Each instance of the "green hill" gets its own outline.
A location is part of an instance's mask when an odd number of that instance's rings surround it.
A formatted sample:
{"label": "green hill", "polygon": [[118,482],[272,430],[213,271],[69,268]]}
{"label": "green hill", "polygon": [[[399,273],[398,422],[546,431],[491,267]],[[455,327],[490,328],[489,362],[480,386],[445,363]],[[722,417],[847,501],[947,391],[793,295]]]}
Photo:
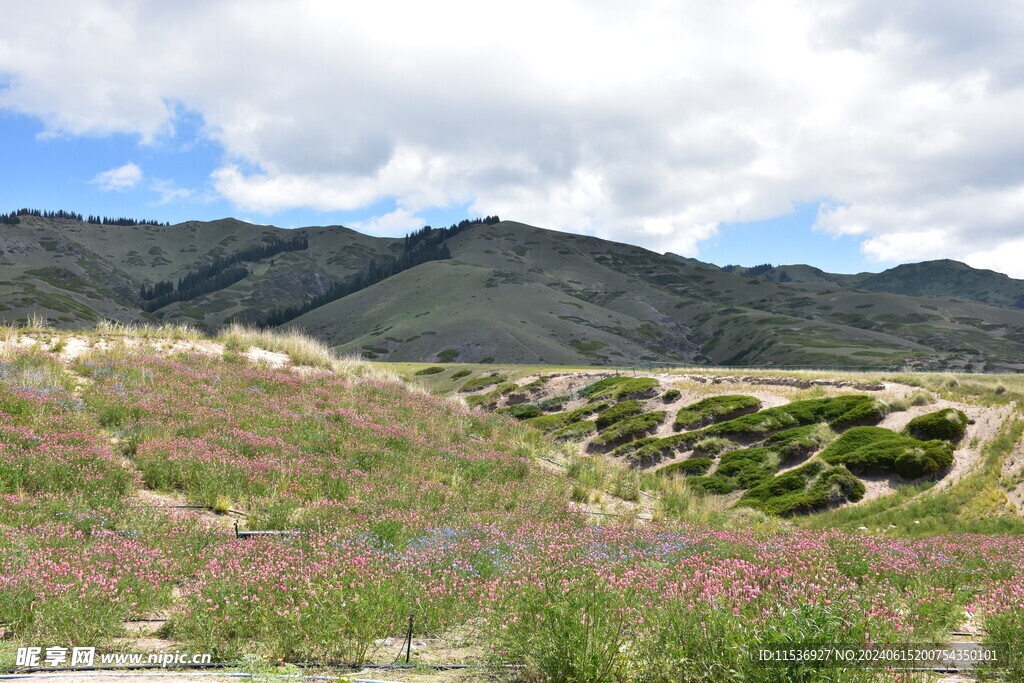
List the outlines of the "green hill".
{"label": "green hill", "polygon": [[[946,261],[904,266],[878,275],[838,276],[807,266],[748,269],[718,267],[672,255],[660,255],[632,245],[543,229],[509,221],[473,224],[460,231],[425,233],[443,255],[380,280],[367,275],[412,253],[405,240],[369,237],[337,225],[287,230],[229,219],[164,226],[103,226],[72,220],[25,216],[17,225],[0,225],[0,290],[3,320],[24,323],[32,314],[68,329],[100,321],[188,323],[212,331],[229,321],[258,322],[288,306],[312,309],[293,319],[278,315],[279,322],[306,328],[340,350],[388,360],[536,362],[606,365],[669,362],[763,365],[903,366],[960,369],[1016,370],[1024,366],[1024,312],[1008,307],[1016,280]],[[141,298],[142,288],[174,285],[216,266],[219,260],[233,264],[226,282],[203,280],[206,291],[162,306]],[[241,260],[246,251],[297,236],[306,238],[305,248]],[[374,284],[332,301],[330,293],[358,276]],[[1000,306],[978,303],[984,295]]]}
{"label": "green hill", "polygon": [[900,265],[879,273],[838,274],[825,272],[815,267],[801,264],[776,266],[759,272],[751,268],[732,267],[731,273],[755,275],[773,281],[839,285],[847,288],[917,296],[946,297],[973,300],[992,305],[1019,309],[1024,308],[1024,282],[994,271],[974,268],[957,261],[944,259]]}

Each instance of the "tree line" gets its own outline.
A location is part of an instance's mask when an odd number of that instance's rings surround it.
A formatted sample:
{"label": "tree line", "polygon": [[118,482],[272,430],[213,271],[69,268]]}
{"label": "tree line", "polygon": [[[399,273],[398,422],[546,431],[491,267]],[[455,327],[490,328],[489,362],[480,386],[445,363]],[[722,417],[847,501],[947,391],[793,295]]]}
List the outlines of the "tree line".
{"label": "tree line", "polygon": [[496,215],[470,220],[466,219],[448,228],[433,228],[428,225],[405,236],[402,255],[383,262],[371,260],[366,268],[337,282],[324,292],[299,304],[277,308],[251,322],[259,326],[269,327],[280,326],[316,308],[359,291],[410,268],[425,262],[452,258],[445,240],[475,225],[491,225],[500,222],[500,218]]}
{"label": "tree line", "polygon": [[285,252],[304,250],[308,248],[308,236],[298,235],[287,239],[274,238],[262,244],[253,245],[226,256],[215,257],[211,262],[194,270],[189,271],[175,282],[170,280],[160,281],[152,285],[143,285],[140,289],[140,298],[144,300],[143,309],[150,312],[154,311],[176,301],[189,300],[205,294],[225,288],[249,275],[247,267],[236,265],[244,261],[257,261]]}
{"label": "tree line", "polygon": [[83,218],[82,214],[77,212],[60,210],[54,211],[44,211],[36,209],[23,208],[6,214],[0,213],[0,223],[7,224],[19,224],[21,216],[29,216],[50,219],[64,219],[100,225],[134,226],[141,225],[170,225],[169,221],[162,223],[156,220],[136,219],[124,217],[113,218],[105,216],[93,215]]}

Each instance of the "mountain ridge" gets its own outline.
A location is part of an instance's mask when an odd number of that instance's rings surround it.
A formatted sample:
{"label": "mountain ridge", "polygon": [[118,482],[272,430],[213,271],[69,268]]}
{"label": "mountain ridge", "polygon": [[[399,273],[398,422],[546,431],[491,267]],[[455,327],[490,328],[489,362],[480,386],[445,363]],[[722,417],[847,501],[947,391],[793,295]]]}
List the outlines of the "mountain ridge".
{"label": "mountain ridge", "polygon": [[[738,365],[810,365],[1009,370],[1024,369],[1024,311],[974,300],[984,295],[995,301],[1010,302],[1016,280],[953,262],[930,262],[845,280],[810,266],[768,266],[752,276],[747,268],[728,269],[619,242],[549,230],[510,220],[471,226],[453,235],[435,231],[452,257],[420,263],[298,316],[286,324],[309,330],[343,352],[388,360],[439,360],[612,365],[663,362]],[[102,226],[69,219],[26,216],[17,225],[0,224],[0,318],[21,323],[30,315],[47,317],[58,327],[86,327],[106,318],[126,323],[177,322],[214,330],[232,320],[253,320],[270,310],[309,302],[376,263],[394,262],[410,249],[408,240],[367,236],[342,226],[312,226],[290,230],[229,219],[173,225]],[[308,247],[242,262],[245,276],[198,296],[145,312],[140,292],[160,281],[174,281],[203,265],[298,234],[308,239]],[[962,284],[957,296],[935,296],[934,291],[951,291],[949,282]],[[927,292],[921,296],[873,289],[882,287]],[[986,293],[985,282],[1001,283],[1001,288]],[[946,271],[959,273],[959,279],[942,277]]]}

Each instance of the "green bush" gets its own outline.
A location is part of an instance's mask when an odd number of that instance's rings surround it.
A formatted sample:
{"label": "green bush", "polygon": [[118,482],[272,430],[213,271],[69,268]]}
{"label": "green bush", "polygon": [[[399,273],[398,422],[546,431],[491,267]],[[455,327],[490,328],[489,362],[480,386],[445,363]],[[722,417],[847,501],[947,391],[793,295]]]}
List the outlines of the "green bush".
{"label": "green bush", "polygon": [[639,400],[626,400],[618,403],[598,413],[596,419],[596,426],[598,430],[603,430],[614,423],[631,416],[642,412],[642,406]]}
{"label": "green bush", "polygon": [[501,409],[495,412],[506,414],[518,420],[524,420],[540,416],[544,413],[539,406],[528,404],[519,404]]}
{"label": "green bush", "polygon": [[947,408],[913,418],[907,425],[904,430],[907,435],[920,440],[943,440],[955,444],[961,441],[965,433],[969,420],[964,412],[953,408]]}
{"label": "green bush", "polygon": [[580,407],[574,410],[554,413],[526,419],[524,423],[546,432],[554,430],[581,420],[588,415],[606,408],[608,404],[597,404]]}
{"label": "green bush", "polygon": [[664,410],[655,412],[643,413],[618,421],[601,432],[591,441],[591,445],[597,447],[610,446],[622,441],[638,437],[648,432],[664,421],[667,414]]}
{"label": "green bush", "polygon": [[855,426],[859,424],[876,423],[884,417],[884,412],[879,402],[872,396],[854,394],[827,398],[795,401],[783,406],[768,409],[713,425],[704,429],[709,435],[732,435],[750,438],[764,437],[787,428],[825,422],[837,429]]}
{"label": "green bush", "polygon": [[848,501],[859,501],[865,493],[865,486],[843,466],[829,466],[818,460],[813,460],[805,465],[767,480],[747,491],[736,505],[759,509],[769,514],[785,516],[815,512]]}
{"label": "green bush", "polygon": [[894,472],[907,479],[934,474],[951,465],[953,461],[953,449],[949,443],[941,440],[923,441],[879,427],[856,427],[847,431],[821,453],[822,460],[831,464],[842,464],[854,472],[873,473],[885,473]]}
{"label": "green bush", "polygon": [[442,362],[451,362],[460,355],[459,351],[452,349],[446,349],[436,354],[436,357]]}
{"label": "green bush", "polygon": [[413,374],[418,376],[427,375],[437,374],[443,372],[446,368],[438,366],[432,366],[417,371]]}
{"label": "green bush", "polygon": [[894,470],[901,476],[907,479],[912,479],[937,473],[949,467],[953,462],[954,458],[952,446],[946,441],[942,440],[921,441],[918,445],[908,448],[897,457]]}
{"label": "green bush", "polygon": [[588,386],[580,391],[580,396],[595,399],[609,398],[613,400],[646,394],[659,385],[658,381],[650,378],[634,378],[622,376],[616,376],[603,379]]}
{"label": "green bush", "polygon": [[681,392],[676,389],[672,389],[665,392],[662,396],[662,400],[666,403],[670,403],[676,400],[681,396]]}
{"label": "green bush", "polygon": [[773,476],[778,469],[778,455],[770,449],[761,447],[732,451],[721,456],[719,466],[713,475],[692,479],[691,484],[709,493],[728,493],[736,490],[750,488]]}
{"label": "green bush", "polygon": [[705,457],[692,458],[668,465],[658,470],[656,474],[663,475],[667,475],[680,474],[688,476],[695,475],[704,475],[710,468],[713,462],[711,458]]}
{"label": "green bush", "polygon": [[459,392],[469,392],[490,386],[506,382],[508,378],[498,375],[480,377],[469,380],[460,387]]}
{"label": "green bush", "polygon": [[707,426],[714,423],[733,419],[757,411],[761,406],[761,401],[753,397],[742,395],[720,395],[706,398],[683,408],[678,411],[673,425],[675,431]]}
{"label": "green bush", "polygon": [[454,380],[462,378],[470,375],[473,372],[467,369],[463,369],[453,373],[450,379]]}
{"label": "green bush", "polygon": [[763,445],[771,448],[780,454],[783,460],[800,457],[804,457],[811,454],[827,444],[835,437],[834,432],[827,426],[822,424],[794,428],[778,432],[764,441]]}
{"label": "green bush", "polygon": [[585,438],[596,430],[595,421],[577,421],[560,428],[551,433],[551,437],[555,439],[581,439]]}

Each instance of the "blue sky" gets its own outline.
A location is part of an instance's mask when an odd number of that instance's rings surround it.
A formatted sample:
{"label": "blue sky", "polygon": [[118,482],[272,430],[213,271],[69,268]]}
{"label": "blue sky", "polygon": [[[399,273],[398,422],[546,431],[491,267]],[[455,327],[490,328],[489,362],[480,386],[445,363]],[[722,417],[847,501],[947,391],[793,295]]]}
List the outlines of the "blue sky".
{"label": "blue sky", "polygon": [[0,16],[0,139],[11,160],[0,179],[0,207],[54,209],[175,221],[229,217],[287,227],[339,224],[385,236],[487,214],[682,254],[719,264],[808,263],[835,272],[877,271],[900,263],[947,257],[1024,278],[1024,52],[1024,14],[1000,3],[970,5],[949,0],[883,0],[678,2],[593,3],[582,0],[525,0],[514,7],[454,0],[428,4],[397,0],[357,6],[312,0],[278,3],[43,0],[10,4]]}
{"label": "blue sky", "polygon": [[[33,117],[0,111],[0,144],[19,160],[17,173],[11,173],[3,185],[4,212],[24,207],[52,210],[62,209],[91,214],[152,219],[171,224],[188,220],[211,220],[231,216],[255,223],[292,227],[315,225],[356,225],[395,210],[394,200],[382,200],[355,211],[320,211],[308,208],[296,208],[270,212],[242,211],[217,192],[209,176],[221,164],[225,151],[201,134],[201,122],[187,117],[175,126],[174,132],[145,145],[134,134],[113,134],[102,136],[47,136],[42,122]],[[717,235],[702,243],[699,258],[717,264],[810,263],[832,272],[857,272],[877,266],[860,256],[855,238],[828,235],[812,230],[819,204],[813,201],[771,220],[721,224]],[[467,203],[418,211],[426,225],[445,226],[476,215]],[[95,179],[106,171],[133,163],[142,170],[142,178],[129,187],[109,190]],[[190,194],[166,196],[166,189],[186,190]],[[503,217],[516,220],[515,213]]]}

